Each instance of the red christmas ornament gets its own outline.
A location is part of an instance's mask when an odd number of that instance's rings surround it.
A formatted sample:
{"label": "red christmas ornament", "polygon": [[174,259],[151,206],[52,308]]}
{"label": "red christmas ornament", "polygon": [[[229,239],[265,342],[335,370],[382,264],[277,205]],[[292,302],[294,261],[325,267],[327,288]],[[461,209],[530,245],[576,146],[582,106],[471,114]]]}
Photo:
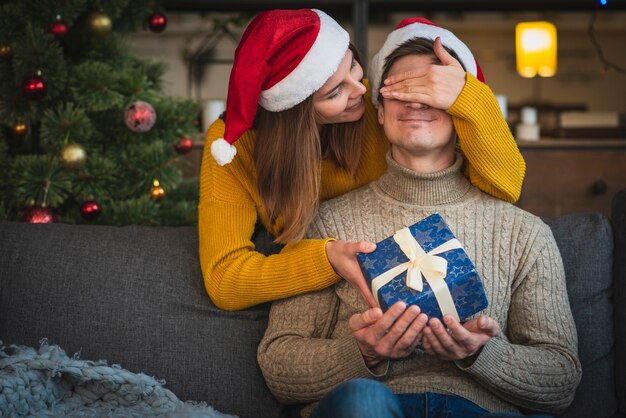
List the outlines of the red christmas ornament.
{"label": "red christmas ornament", "polygon": [[152,128],[156,121],[157,116],[155,110],[149,103],[142,101],[136,101],[127,107],[125,113],[125,122],[129,129],[135,132],[147,132]]}
{"label": "red christmas ornament", "polygon": [[69,30],[69,28],[66,22],[61,19],[59,15],[56,21],[54,22],[50,28],[51,33],[59,40],[65,38]]}
{"label": "red christmas ornament", "polygon": [[23,210],[22,222],[31,223],[42,223],[47,224],[55,222],[55,218],[54,215],[50,209],[46,207],[31,206]]}
{"label": "red christmas ornament", "polygon": [[25,97],[30,100],[41,100],[46,94],[46,85],[44,79],[38,74],[25,77],[22,82],[22,90]]}
{"label": "red christmas ornament", "polygon": [[187,137],[183,137],[175,146],[175,149],[178,154],[186,154],[188,153],[192,150],[193,146],[193,140]]}
{"label": "red christmas ornament", "polygon": [[81,213],[82,217],[86,220],[94,220],[98,218],[101,212],[101,208],[98,202],[94,200],[90,200],[83,203],[81,207]]}
{"label": "red christmas ornament", "polygon": [[155,33],[159,33],[164,31],[167,25],[167,20],[164,14],[157,12],[153,12],[155,13],[150,14],[148,18],[148,25],[151,31]]}

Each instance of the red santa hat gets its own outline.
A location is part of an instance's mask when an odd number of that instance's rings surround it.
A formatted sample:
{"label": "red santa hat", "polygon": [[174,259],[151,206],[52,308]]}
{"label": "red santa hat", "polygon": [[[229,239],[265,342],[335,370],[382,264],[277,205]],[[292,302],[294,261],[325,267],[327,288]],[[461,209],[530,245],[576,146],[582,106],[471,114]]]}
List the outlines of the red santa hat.
{"label": "red santa hat", "polygon": [[450,31],[436,25],[427,19],[421,17],[405,18],[388,36],[382,47],[373,58],[370,64],[368,77],[370,82],[372,101],[378,107],[378,97],[383,70],[385,61],[389,54],[406,41],[417,37],[429,39],[433,41],[440,36],[442,45],[455,52],[466,71],[470,73],[483,82],[485,81],[482,71],[469,48],[458,38]]}
{"label": "red santa hat", "polygon": [[248,25],[236,50],[229,83],[226,110],[226,124],[224,138],[217,139],[211,145],[211,152],[218,164],[223,165],[228,164],[236,154],[236,149],[233,145],[244,132],[252,127],[258,105],[269,111],[277,112],[291,108],[305,100],[320,88],[337,70],[349,46],[349,35],[339,24],[322,11],[313,9],[299,10],[272,10],[260,13]]}

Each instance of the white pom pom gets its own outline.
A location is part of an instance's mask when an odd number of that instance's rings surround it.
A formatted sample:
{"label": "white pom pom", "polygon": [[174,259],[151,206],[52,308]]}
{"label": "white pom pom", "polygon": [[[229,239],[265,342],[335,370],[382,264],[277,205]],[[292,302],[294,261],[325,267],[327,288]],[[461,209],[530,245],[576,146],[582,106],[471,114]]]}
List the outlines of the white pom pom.
{"label": "white pom pom", "polygon": [[212,142],[211,147],[211,152],[214,158],[219,165],[223,166],[231,162],[236,154],[236,149],[233,145],[229,144],[224,138],[219,138]]}

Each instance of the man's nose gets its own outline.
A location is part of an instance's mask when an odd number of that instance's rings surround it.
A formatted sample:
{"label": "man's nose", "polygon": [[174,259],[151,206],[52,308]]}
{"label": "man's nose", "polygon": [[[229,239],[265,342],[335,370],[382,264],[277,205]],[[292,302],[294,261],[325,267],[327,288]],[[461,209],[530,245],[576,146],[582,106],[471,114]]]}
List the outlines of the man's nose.
{"label": "man's nose", "polygon": [[406,103],[405,106],[412,109],[421,110],[425,110],[431,107],[427,105],[422,103]]}

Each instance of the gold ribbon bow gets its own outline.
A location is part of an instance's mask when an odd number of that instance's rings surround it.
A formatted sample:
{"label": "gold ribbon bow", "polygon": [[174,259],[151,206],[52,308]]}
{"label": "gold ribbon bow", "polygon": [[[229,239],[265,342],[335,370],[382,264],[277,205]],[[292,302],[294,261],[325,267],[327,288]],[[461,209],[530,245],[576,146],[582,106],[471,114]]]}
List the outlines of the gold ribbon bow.
{"label": "gold ribbon bow", "polygon": [[449,289],[445,281],[448,263],[446,259],[437,255],[453,249],[463,248],[461,244],[456,238],[446,242],[426,253],[407,228],[403,228],[394,234],[394,239],[409,260],[389,270],[373,279],[371,286],[374,295],[378,301],[378,290],[384,286],[400,274],[407,270],[407,287],[421,292],[423,288],[422,275],[431,287],[442,313],[451,315],[460,320]]}

